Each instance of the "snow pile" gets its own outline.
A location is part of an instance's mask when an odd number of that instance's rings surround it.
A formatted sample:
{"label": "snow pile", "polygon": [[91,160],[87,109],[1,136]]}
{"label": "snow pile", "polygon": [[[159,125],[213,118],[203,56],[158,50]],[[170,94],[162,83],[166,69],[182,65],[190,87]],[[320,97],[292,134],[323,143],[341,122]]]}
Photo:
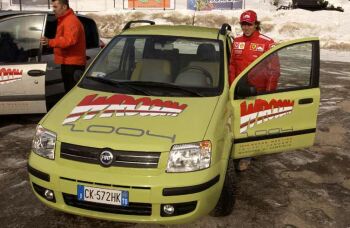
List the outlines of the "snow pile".
{"label": "snow pile", "polygon": [[[260,4],[251,4],[252,9],[256,11],[258,15],[258,19],[262,22],[262,32],[273,39],[278,42],[294,39],[308,37],[319,37],[321,41],[321,48],[350,51],[350,1],[346,0],[333,0],[335,6],[343,6],[344,12],[324,10],[320,11],[311,11],[299,9],[287,10],[267,10]],[[243,10],[236,10],[232,11],[226,10],[202,11],[197,12],[186,10],[167,11],[153,10],[140,11],[138,10],[111,10],[89,15],[95,18],[103,37],[110,37],[120,32],[126,22],[131,20],[142,19],[154,20],[158,24],[192,24],[200,26],[219,27],[224,23],[229,23],[233,28],[233,34],[236,36],[241,33],[239,22],[239,17]]]}
{"label": "snow pile", "polygon": [[[342,12],[329,10],[311,11],[299,9],[281,10],[276,11],[276,7],[271,4],[272,0],[245,0],[245,8],[255,10],[258,14],[258,18],[262,23],[262,32],[273,39],[277,42],[306,37],[319,37],[321,41],[321,48],[336,51],[350,51],[350,0],[328,0],[328,5],[332,5],[336,8],[341,7],[345,10]],[[109,38],[119,33],[128,21],[142,19],[153,20],[158,24],[183,24],[213,27],[218,28],[224,23],[228,23],[232,26],[234,37],[241,33],[239,22],[239,17],[243,10],[225,10],[197,11],[187,10],[187,0],[176,0],[176,10],[125,10],[123,4],[123,0],[114,1],[115,5],[113,8],[113,0],[101,0],[96,6],[96,1],[92,0],[84,0],[84,5],[81,1],[75,0],[71,0],[71,7],[81,13],[81,7],[83,6],[87,9],[95,8],[96,10],[107,9],[89,15],[96,19],[102,37]],[[281,4],[287,5],[291,3],[291,0],[280,0]],[[3,0],[5,2],[10,0]]]}

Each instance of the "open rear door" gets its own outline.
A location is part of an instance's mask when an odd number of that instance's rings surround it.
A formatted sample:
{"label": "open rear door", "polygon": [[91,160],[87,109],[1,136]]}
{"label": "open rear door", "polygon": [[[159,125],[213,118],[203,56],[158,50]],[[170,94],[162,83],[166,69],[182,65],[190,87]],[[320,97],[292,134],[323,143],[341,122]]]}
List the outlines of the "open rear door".
{"label": "open rear door", "polygon": [[[231,156],[235,159],[292,150],[313,145],[315,136],[317,116],[319,105],[320,96],[319,81],[319,40],[316,38],[310,38],[287,42],[279,45],[270,50],[255,61],[244,71],[239,75],[233,83],[230,89],[230,96],[231,104],[233,109],[232,128],[234,138]],[[278,82],[276,88],[269,92],[259,89],[257,93],[250,82],[251,78],[263,76],[265,80],[269,80],[269,74],[276,76],[276,72],[278,76]]]}
{"label": "open rear door", "polygon": [[37,113],[46,113],[45,89],[45,85],[46,63],[30,63],[32,64],[6,65],[0,65],[0,114],[14,114]]}
{"label": "open rear door", "polygon": [[47,64],[39,62],[41,51],[40,39],[43,34],[43,28],[46,18],[46,13],[33,13],[31,14],[21,14],[7,17],[0,20],[0,107],[0,115],[9,114],[42,113],[46,113],[45,90],[45,79]]}

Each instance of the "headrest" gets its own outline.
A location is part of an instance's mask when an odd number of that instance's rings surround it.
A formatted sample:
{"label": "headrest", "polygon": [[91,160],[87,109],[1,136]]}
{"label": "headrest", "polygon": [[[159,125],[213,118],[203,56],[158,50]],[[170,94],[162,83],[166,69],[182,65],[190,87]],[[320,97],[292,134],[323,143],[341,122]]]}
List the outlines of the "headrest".
{"label": "headrest", "polygon": [[204,61],[216,61],[216,53],[214,45],[209,43],[203,43],[199,45],[197,49],[197,55],[199,56],[199,60]]}

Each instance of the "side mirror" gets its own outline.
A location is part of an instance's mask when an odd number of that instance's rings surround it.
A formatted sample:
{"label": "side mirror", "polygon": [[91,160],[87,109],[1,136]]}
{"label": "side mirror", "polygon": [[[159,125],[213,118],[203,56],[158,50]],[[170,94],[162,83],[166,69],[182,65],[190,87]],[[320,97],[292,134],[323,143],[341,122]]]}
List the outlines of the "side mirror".
{"label": "side mirror", "polygon": [[255,87],[249,86],[238,86],[236,90],[236,95],[241,98],[249,97],[251,96],[255,96],[257,95],[257,91]]}

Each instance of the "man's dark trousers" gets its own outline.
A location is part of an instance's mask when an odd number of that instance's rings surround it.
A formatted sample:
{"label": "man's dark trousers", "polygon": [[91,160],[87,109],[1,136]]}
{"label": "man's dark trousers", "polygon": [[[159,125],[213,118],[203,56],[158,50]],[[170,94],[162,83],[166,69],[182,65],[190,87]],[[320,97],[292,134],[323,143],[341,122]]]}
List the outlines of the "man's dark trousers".
{"label": "man's dark trousers", "polygon": [[62,64],[61,67],[61,72],[63,83],[64,83],[65,93],[67,93],[74,87],[76,83],[79,79],[77,75],[83,73],[85,69],[85,66],[81,65],[68,65]]}

